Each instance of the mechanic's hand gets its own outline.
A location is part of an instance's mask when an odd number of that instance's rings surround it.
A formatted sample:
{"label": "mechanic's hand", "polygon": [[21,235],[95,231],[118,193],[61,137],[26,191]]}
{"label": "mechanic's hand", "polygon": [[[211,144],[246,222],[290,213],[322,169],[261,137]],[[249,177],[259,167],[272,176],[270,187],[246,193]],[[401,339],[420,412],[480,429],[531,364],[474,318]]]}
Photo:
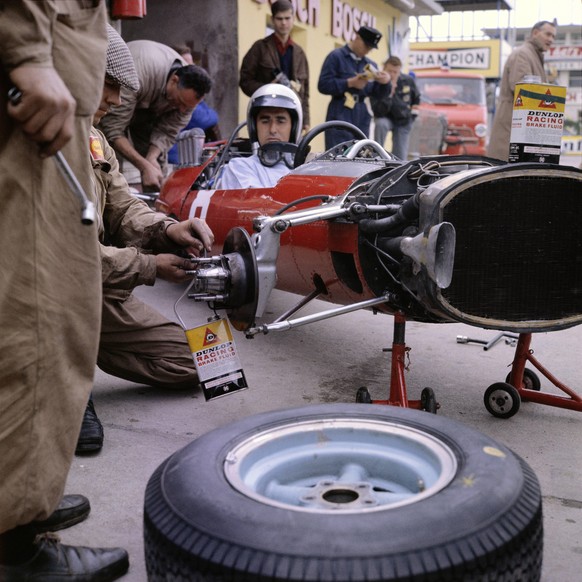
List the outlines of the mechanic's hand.
{"label": "mechanic's hand", "polygon": [[197,218],[192,218],[181,222],[169,225],[166,231],[166,235],[176,244],[186,249],[195,256],[199,256],[204,250],[211,251],[212,245],[214,241],[214,236],[208,224],[204,220]]}
{"label": "mechanic's hand", "polygon": [[74,128],[74,115],[76,107],[75,100],[59,75],[54,68],[27,65],[18,67],[11,71],[10,76],[11,81],[20,91],[22,95],[20,102],[16,104],[8,103],[7,111],[9,115],[22,124],[23,132],[40,145],[40,156],[45,157],[53,155],[63,147],[73,136]]}
{"label": "mechanic's hand", "polygon": [[187,269],[191,271],[195,269],[194,265],[190,260],[171,254],[159,254],[155,256],[156,264],[156,277],[168,281],[175,283],[181,283],[192,279],[194,275],[186,273]]}
{"label": "mechanic's hand", "polygon": [[158,163],[146,160],[141,171],[142,188],[144,192],[151,191],[159,191],[161,187],[163,179],[163,173]]}

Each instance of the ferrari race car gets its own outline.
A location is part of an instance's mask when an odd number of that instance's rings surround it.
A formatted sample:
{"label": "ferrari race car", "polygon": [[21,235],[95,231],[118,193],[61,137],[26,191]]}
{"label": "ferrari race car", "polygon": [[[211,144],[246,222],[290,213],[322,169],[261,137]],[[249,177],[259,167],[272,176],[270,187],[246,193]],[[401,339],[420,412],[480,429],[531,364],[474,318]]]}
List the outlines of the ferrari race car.
{"label": "ferrari race car", "polygon": [[[356,128],[342,122],[326,122],[307,133],[296,148],[295,168],[271,189],[220,190],[213,187],[224,165],[235,156],[251,155],[249,140],[237,137],[242,123],[226,143],[207,144],[197,165],[185,162],[167,180],[156,203],[157,209],[179,219],[197,216],[207,220],[216,237],[216,256],[200,259],[191,297],[209,302],[214,310],[225,309],[234,327],[250,336],[313,321],[290,320],[288,314],[272,323],[259,322],[273,287],[304,296],[298,308],[314,297],[344,306],[324,312],[322,318],[365,307],[422,322],[460,322],[484,328],[525,333],[559,330],[582,323],[582,239],[576,233],[582,210],[582,170],[553,164],[526,163],[508,164],[490,158],[474,156],[429,156],[406,162],[397,160]],[[319,155],[308,155],[312,140],[332,125],[353,131],[355,138]]]}

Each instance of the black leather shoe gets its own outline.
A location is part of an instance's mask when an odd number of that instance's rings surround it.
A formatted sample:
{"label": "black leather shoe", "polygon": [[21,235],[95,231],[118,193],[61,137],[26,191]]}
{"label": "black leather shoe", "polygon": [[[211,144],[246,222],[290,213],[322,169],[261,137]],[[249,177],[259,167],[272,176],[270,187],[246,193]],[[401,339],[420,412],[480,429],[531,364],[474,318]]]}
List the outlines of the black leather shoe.
{"label": "black leather shoe", "polygon": [[103,445],[104,434],[102,425],[96,414],[92,398],[90,398],[87,405],[84,415],[82,425],[75,452],[75,454],[94,453],[100,451]]}
{"label": "black leather shoe", "polygon": [[72,526],[85,520],[88,516],[90,512],[90,505],[89,501],[85,496],[79,495],[64,495],[61,500],[57,508],[47,519],[33,522],[32,525],[38,533],[58,531]]}
{"label": "black leather shoe", "polygon": [[103,549],[62,545],[55,536],[49,534],[38,538],[36,544],[36,551],[33,557],[25,563],[8,566],[0,564],[0,581],[7,582],[106,582],[115,580],[125,574],[129,567],[129,560],[127,552],[120,548]]}

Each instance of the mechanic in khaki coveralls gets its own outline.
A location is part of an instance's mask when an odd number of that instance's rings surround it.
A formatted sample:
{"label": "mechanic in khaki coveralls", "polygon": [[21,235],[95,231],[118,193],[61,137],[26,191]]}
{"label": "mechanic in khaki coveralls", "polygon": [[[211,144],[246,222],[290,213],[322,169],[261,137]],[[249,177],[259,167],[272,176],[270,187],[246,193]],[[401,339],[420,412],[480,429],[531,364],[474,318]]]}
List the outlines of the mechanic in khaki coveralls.
{"label": "mechanic in khaki coveralls", "polygon": [[[193,269],[192,262],[173,253],[182,250],[197,256],[204,250],[211,250],[213,235],[205,221],[195,218],[179,222],[153,210],[145,203],[129,193],[127,182],[122,174],[114,151],[101,132],[93,127],[89,140],[99,221],[98,227],[102,267],[103,291],[103,310],[98,366],[107,373],[136,383],[173,388],[194,388],[198,386],[198,378],[184,331],[179,325],[166,319],[159,312],[132,295],[133,289],[140,285],[153,285],[157,277],[180,284],[193,278],[185,272]],[[96,126],[111,107],[120,103],[120,86],[126,91],[138,91],[139,82],[131,56],[124,42],[112,27],[108,27],[109,44],[106,75],[102,100],[93,121]],[[77,447],[78,453],[100,450],[103,440],[103,430],[90,399],[85,415]]]}
{"label": "mechanic in khaki coveralls", "polygon": [[202,67],[188,64],[178,53],[168,46],[151,40],[137,40],[127,43],[134,60],[140,86],[138,92],[133,92],[122,86],[121,101],[102,122],[99,128],[118,154],[133,164],[140,172],[143,191],[159,191],[164,177],[163,161],[168,151],[174,144],[178,134],[189,122],[194,109],[211,89],[212,83],[208,74]]}
{"label": "mechanic in khaki coveralls", "polygon": [[[35,540],[39,521],[51,515],[61,500],[94,374],[98,346],[101,302],[100,266],[96,227],[81,224],[80,204],[61,177],[51,156],[61,149],[85,190],[89,192],[91,168],[86,148],[92,116],[98,104],[104,76],[106,40],[106,3],[86,0],[49,1],[13,0],[2,3],[0,24],[0,304],[0,581],[5,582],[56,579],[63,581],[114,580],[128,569],[128,554],[122,549],[104,550],[61,545],[57,540],[42,536]],[[6,95],[11,83],[23,93],[19,104],[8,104]]]}

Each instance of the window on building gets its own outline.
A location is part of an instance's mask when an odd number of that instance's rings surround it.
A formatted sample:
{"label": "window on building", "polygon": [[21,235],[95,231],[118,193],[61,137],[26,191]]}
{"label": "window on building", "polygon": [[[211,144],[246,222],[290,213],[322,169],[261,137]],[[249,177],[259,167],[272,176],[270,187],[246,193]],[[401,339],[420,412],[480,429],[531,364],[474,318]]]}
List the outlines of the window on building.
{"label": "window on building", "polygon": [[569,73],[569,78],[568,85],[570,89],[577,88],[582,88],[582,71],[578,70],[570,70]]}

